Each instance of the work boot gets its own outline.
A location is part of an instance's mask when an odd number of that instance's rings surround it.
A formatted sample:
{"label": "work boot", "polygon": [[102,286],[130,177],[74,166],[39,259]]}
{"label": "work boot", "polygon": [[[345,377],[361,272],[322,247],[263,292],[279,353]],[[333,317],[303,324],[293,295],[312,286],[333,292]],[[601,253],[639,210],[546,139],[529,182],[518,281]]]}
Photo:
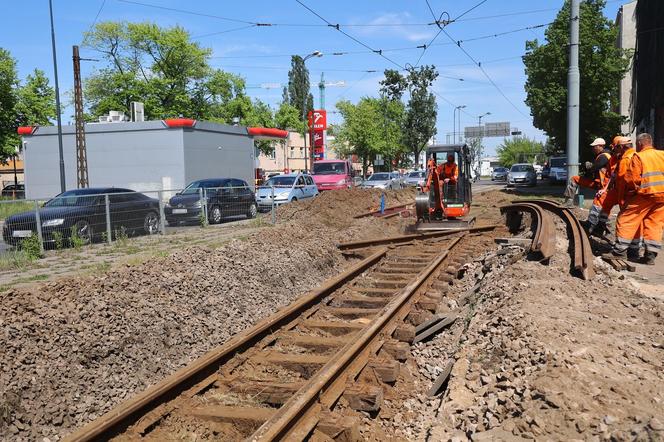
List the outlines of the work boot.
{"label": "work boot", "polygon": [[649,265],[655,265],[655,261],[657,256],[657,253],[653,252],[646,252],[645,255],[638,261],[642,264]]}
{"label": "work boot", "polygon": [[639,250],[629,249],[627,253],[627,260],[631,262],[640,263],[642,259],[640,256]]}
{"label": "work boot", "polygon": [[608,228],[604,222],[599,222],[599,223],[589,229],[589,235],[597,237],[601,237],[605,236],[605,234],[609,232]]}

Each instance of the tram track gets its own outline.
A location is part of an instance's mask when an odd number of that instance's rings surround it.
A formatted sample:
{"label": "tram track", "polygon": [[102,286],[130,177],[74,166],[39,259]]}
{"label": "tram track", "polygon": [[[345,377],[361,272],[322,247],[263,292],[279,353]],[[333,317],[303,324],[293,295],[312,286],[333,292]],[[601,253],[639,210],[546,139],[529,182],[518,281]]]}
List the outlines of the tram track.
{"label": "tram track", "polygon": [[356,409],[380,407],[382,383],[394,382],[400,361],[415,337],[415,326],[431,319],[441,298],[440,287],[449,283],[453,271],[465,260],[459,258],[482,250],[472,246],[481,232],[471,236],[463,231],[450,236],[425,237],[403,245],[377,248],[366,258],[283,309],[140,394],[110,411],[66,438],[71,441],[106,440],[160,440],[170,438],[187,428],[225,440],[268,440],[303,439],[317,431],[327,431],[340,421],[331,411],[342,396]]}

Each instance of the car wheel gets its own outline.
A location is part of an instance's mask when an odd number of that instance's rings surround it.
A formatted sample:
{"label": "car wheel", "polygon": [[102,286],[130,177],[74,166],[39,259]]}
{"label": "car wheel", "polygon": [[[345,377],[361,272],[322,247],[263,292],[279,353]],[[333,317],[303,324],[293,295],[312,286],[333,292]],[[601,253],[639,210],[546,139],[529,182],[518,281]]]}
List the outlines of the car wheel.
{"label": "car wheel", "polygon": [[251,219],[255,218],[257,214],[257,206],[255,203],[251,203],[251,204],[249,207],[249,209],[246,216]]}
{"label": "car wheel", "polygon": [[297,197],[293,197],[291,200],[291,202],[296,202],[298,201]]}
{"label": "car wheel", "polygon": [[78,220],[74,225],[72,229],[72,234],[77,236],[81,241],[82,245],[87,245],[92,243],[94,236],[93,230],[90,224],[87,220]]}
{"label": "car wheel", "polygon": [[208,214],[209,223],[212,224],[219,224],[222,220],[222,213],[221,208],[217,205],[213,205],[210,209],[209,216]]}
{"label": "car wheel", "polygon": [[158,233],[160,228],[160,222],[158,214],[154,211],[150,211],[145,215],[143,228],[146,234],[151,235]]}

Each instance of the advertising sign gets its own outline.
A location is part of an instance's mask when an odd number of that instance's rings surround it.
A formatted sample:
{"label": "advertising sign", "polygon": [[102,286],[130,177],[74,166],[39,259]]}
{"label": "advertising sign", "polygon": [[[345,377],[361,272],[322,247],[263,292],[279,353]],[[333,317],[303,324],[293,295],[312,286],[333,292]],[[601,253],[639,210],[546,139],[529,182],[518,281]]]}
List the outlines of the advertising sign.
{"label": "advertising sign", "polygon": [[315,161],[324,159],[324,148],[322,147],[315,147],[314,150],[314,159]]}
{"label": "advertising sign", "polygon": [[313,145],[315,147],[323,147],[324,145],[324,131],[322,130],[314,130],[312,135]]}
{"label": "advertising sign", "polygon": [[485,128],[485,137],[503,137],[510,136],[510,122],[498,122],[494,123],[486,123]]}
{"label": "advertising sign", "polygon": [[309,128],[315,130],[320,130],[322,131],[327,129],[326,114],[326,110],[314,110],[309,112],[308,116],[308,120]]}

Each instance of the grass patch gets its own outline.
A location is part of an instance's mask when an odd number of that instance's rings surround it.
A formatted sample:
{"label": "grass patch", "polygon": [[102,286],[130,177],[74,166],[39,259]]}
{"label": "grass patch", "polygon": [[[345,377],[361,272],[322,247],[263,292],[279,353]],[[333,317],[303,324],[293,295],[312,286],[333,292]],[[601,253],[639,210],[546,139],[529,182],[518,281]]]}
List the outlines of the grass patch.
{"label": "grass patch", "polygon": [[9,250],[0,254],[0,271],[11,270],[24,270],[30,266],[34,259],[30,256],[23,250]]}
{"label": "grass patch", "polygon": [[9,200],[5,201],[0,201],[0,219],[4,220],[8,217],[17,213],[34,210],[35,206],[33,202],[14,200]]}

